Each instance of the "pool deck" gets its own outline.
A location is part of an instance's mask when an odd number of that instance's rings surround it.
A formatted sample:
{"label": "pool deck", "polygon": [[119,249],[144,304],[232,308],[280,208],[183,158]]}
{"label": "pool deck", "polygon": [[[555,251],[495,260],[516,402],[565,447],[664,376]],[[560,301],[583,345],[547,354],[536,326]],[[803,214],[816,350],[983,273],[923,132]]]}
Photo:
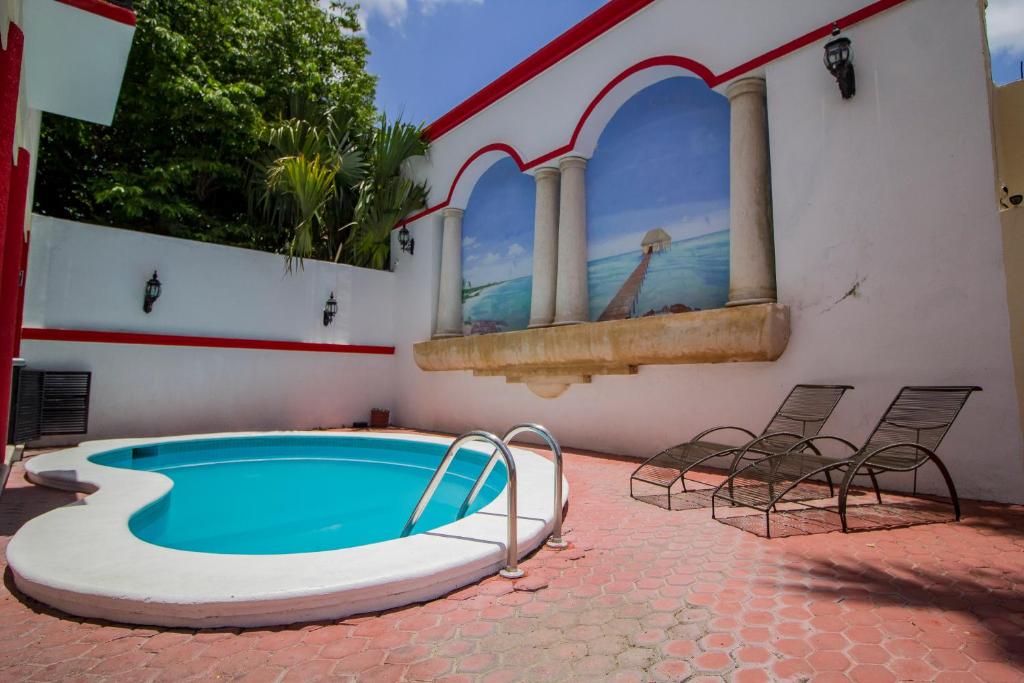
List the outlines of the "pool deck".
{"label": "pool deck", "polygon": [[[962,523],[929,523],[848,534],[838,533],[838,518],[830,512],[787,513],[777,528],[791,536],[769,540],[738,526],[760,531],[762,515],[714,522],[706,509],[669,511],[630,499],[628,481],[634,462],[569,450],[564,463],[572,491],[566,526],[572,546],[563,552],[542,549],[522,563],[528,576],[515,582],[493,577],[428,603],[340,621],[280,628],[195,630],[130,627],[68,617],[13,592],[9,571],[0,592],[0,680],[163,681],[202,680],[291,681],[323,680],[582,681],[778,680],[853,681],[1024,681],[1024,508],[966,502]],[[82,496],[30,485],[18,464],[0,501],[0,546],[28,519]],[[890,524],[897,520],[934,521],[948,517],[947,510],[924,504],[886,517],[867,504],[854,516],[860,526]]]}

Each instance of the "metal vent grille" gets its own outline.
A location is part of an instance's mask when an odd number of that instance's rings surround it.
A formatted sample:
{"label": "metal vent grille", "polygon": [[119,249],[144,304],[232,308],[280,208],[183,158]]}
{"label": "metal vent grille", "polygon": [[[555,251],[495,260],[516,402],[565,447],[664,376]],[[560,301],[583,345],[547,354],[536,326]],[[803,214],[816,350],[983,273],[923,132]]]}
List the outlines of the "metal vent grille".
{"label": "metal vent grille", "polygon": [[43,372],[43,379],[40,426],[40,435],[85,434],[88,429],[88,414],[91,376],[89,372],[48,372]]}
{"label": "metal vent grille", "polygon": [[22,370],[16,374],[15,401],[12,412],[9,443],[20,444],[39,438],[40,432],[40,410],[42,398],[43,378],[43,373],[38,371]]}
{"label": "metal vent grille", "polygon": [[16,401],[12,410],[11,443],[25,443],[49,435],[85,434],[88,430],[88,422],[91,372],[74,372],[22,370],[19,374],[15,395]]}

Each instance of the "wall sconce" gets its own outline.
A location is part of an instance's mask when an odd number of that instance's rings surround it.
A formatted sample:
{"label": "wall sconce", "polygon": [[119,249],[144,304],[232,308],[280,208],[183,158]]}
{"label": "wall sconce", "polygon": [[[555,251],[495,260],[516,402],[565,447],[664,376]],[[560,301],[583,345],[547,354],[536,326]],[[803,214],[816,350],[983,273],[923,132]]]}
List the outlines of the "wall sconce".
{"label": "wall sconce", "polygon": [[338,306],[333,292],[331,292],[330,296],[326,302],[323,312],[323,325],[328,326],[332,323],[336,315]]}
{"label": "wall sconce", "polygon": [[157,271],[154,271],[153,275],[147,282],[145,286],[143,309],[146,314],[151,313],[154,303],[160,296],[162,287],[158,277]]}
{"label": "wall sconce", "polygon": [[398,239],[401,251],[413,255],[415,240],[411,237],[410,232],[407,227],[403,226],[399,231],[398,235]]}
{"label": "wall sconce", "polygon": [[[853,51],[850,39],[843,37],[836,37],[824,46],[824,62],[826,67],[836,80],[843,98],[848,100],[854,96],[856,89],[853,61]],[[838,25],[833,24],[832,36],[838,36],[840,32]]]}

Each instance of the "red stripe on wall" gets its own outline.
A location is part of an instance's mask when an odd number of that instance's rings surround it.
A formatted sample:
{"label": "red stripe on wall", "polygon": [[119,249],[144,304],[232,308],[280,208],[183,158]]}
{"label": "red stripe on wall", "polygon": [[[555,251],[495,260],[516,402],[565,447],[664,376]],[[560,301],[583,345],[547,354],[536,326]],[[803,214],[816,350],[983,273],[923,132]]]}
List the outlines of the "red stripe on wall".
{"label": "red stripe on wall", "polygon": [[[655,0],[612,0],[598,10],[553,40],[529,57],[433,122],[426,129],[428,139],[434,141],[593,40],[651,4]],[[832,27],[831,23],[717,76],[717,84],[727,81],[828,35]],[[907,0],[879,0],[835,21],[841,28],[846,28]]]}
{"label": "red stripe on wall", "polygon": [[[612,1],[579,24],[557,38],[532,56],[428,126],[428,136],[432,141],[437,139],[595,38],[651,3],[645,0],[629,3]],[[646,59],[630,67],[616,76],[598,93],[585,110],[575,127],[569,142],[532,160],[524,162],[512,146],[506,143],[492,143],[473,153],[461,167],[452,183],[444,200],[404,219],[396,225],[397,229],[449,206],[457,184],[467,167],[485,152],[504,148],[515,159],[521,170],[525,171],[572,151],[586,121],[601,100],[627,77],[644,69],[672,65],[688,70],[703,79],[711,87],[716,87],[829,36],[833,26],[830,22],[757,57],[720,74],[715,74],[700,62],[681,56],[667,55]],[[861,9],[837,19],[834,23],[844,30],[908,0],[878,0]],[[578,34],[574,34],[584,23],[597,17],[601,20]],[[603,15],[603,10],[615,6],[617,14]]]}
{"label": "red stripe on wall", "polygon": [[101,331],[89,330],[74,330],[54,328],[35,328],[27,327],[22,330],[23,340],[121,344],[216,348],[317,352],[347,354],[393,355],[396,349],[392,346],[358,345],[318,343],[198,336],[154,334],[150,333]]}
{"label": "red stripe on wall", "polygon": [[132,10],[101,0],[56,0],[61,3],[129,26],[135,26],[137,22],[136,14]]}

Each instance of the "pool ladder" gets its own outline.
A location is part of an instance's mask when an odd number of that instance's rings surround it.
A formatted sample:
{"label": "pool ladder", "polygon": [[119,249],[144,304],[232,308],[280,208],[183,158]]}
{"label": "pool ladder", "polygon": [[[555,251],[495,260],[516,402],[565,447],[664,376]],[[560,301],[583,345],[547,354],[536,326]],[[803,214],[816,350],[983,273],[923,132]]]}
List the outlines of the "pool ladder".
{"label": "pool ladder", "polygon": [[564,548],[568,545],[562,538],[563,506],[562,496],[563,460],[560,446],[548,430],[539,424],[524,423],[514,426],[501,440],[494,434],[480,430],[471,431],[457,437],[449,447],[403,529],[402,536],[407,536],[418,521],[440,484],[458,450],[462,445],[481,440],[494,446],[494,450],[459,510],[459,517],[462,517],[476,499],[500,457],[505,461],[508,478],[506,564],[499,574],[506,578],[519,578],[525,574],[518,566],[517,529],[517,476],[515,463],[508,446],[518,435],[529,432],[539,435],[546,443],[553,453],[555,468],[554,495],[554,517],[553,532],[546,544],[553,548]]}

